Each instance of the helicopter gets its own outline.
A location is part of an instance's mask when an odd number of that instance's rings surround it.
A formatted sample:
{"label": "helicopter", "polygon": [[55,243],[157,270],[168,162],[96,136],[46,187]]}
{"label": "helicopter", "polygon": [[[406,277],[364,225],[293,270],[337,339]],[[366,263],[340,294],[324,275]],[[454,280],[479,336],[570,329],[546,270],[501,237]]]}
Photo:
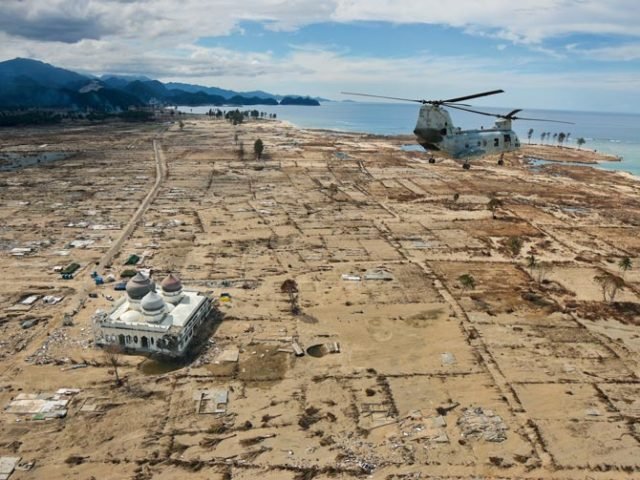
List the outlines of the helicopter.
{"label": "helicopter", "polygon": [[[503,93],[503,89],[499,89],[443,100],[428,100],[410,99],[351,92],[340,92],[346,95],[353,95],[422,103],[414,131],[418,143],[427,151],[441,151],[455,159],[464,159],[463,168],[470,169],[469,158],[475,156],[497,153],[501,154],[499,164],[503,165],[503,153],[516,150],[521,146],[519,138],[512,128],[512,121],[517,120],[539,121],[572,124],[564,121],[521,117],[515,116],[523,109],[516,109],[506,114],[496,114],[472,109],[471,105],[459,103],[468,100]],[[444,107],[498,118],[493,128],[464,130],[459,127],[455,127],[448,112]],[[429,163],[435,163],[435,158],[429,157]]]}

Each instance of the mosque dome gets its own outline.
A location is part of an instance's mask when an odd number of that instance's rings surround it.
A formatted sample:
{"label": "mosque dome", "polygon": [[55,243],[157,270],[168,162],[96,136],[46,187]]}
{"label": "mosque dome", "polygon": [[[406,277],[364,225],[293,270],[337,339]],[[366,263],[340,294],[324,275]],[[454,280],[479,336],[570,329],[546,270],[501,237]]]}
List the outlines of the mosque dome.
{"label": "mosque dome", "polygon": [[162,291],[168,293],[173,293],[178,292],[182,290],[182,284],[179,278],[172,274],[170,274],[162,281],[161,285]]}
{"label": "mosque dome", "polygon": [[126,291],[129,298],[133,300],[140,300],[151,291],[152,291],[154,286],[150,279],[150,277],[140,272],[138,272],[135,276],[128,281],[126,287]]}
{"label": "mosque dome", "polygon": [[140,312],[133,310],[129,310],[122,314],[119,319],[120,321],[128,323],[135,323],[140,321],[141,320],[141,316]]}
{"label": "mosque dome", "polygon": [[144,312],[155,313],[164,309],[165,303],[162,297],[158,293],[151,291],[142,298],[141,303],[141,307]]}

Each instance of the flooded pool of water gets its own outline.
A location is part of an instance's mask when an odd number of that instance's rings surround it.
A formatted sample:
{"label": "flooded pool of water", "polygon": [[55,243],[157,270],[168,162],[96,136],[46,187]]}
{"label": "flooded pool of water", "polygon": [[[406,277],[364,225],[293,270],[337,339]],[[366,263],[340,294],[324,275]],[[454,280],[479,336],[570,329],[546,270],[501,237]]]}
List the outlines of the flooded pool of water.
{"label": "flooded pool of water", "polygon": [[159,360],[150,358],[143,361],[137,368],[145,375],[162,375],[183,368],[189,364],[183,360]]}

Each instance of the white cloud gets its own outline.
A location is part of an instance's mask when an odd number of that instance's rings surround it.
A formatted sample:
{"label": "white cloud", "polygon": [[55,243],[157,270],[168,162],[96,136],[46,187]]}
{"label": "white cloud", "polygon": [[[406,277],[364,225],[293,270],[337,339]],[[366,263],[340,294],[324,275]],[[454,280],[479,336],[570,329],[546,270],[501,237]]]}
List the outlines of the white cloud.
{"label": "white cloud", "polygon": [[438,24],[464,28],[471,32],[485,33],[513,42],[535,44],[549,38],[578,33],[639,36],[640,11],[635,0],[477,0],[459,0],[444,4],[439,0],[259,0],[2,0],[0,7],[0,29],[10,34],[28,38],[72,42],[88,38],[97,39],[116,35],[131,38],[154,38],[169,36],[197,37],[227,35],[243,20],[261,21],[274,30],[290,30],[307,24],[328,21],[346,22],[368,20],[401,23],[415,23]]}
{"label": "white cloud", "polygon": [[[557,56],[544,41],[577,33],[600,34],[606,36],[640,37],[640,11],[635,0],[459,0],[444,4],[440,0],[119,0],[0,0],[0,57],[6,59],[18,56],[36,58],[71,69],[94,73],[144,74],[164,80],[175,80],[247,90],[258,88],[280,93],[306,93],[336,98],[339,91],[351,89],[396,96],[425,97],[456,95],[485,89],[504,88],[509,94],[482,100],[479,104],[512,105],[527,99],[535,105],[568,108],[596,97],[604,102],[621,92],[636,106],[640,106],[638,75],[601,71],[590,74],[550,73],[520,73],[518,64],[511,56],[508,64],[501,59],[502,53],[485,59],[464,55],[444,57],[433,54],[392,58],[358,57],[349,53],[348,45],[332,45],[333,39],[326,39],[328,45],[297,45],[282,57],[269,52],[240,52],[225,48],[209,48],[198,45],[197,39],[240,33],[242,20],[260,21],[270,30],[292,30],[308,24],[330,21],[340,22],[371,21],[436,24],[459,28],[471,35],[489,36],[501,40],[496,48],[502,52],[511,43],[527,45],[531,50]],[[597,60],[640,60],[640,42],[630,41],[625,45],[587,50],[575,45],[560,52],[569,58],[574,54]]]}
{"label": "white cloud", "polygon": [[640,60],[640,42],[634,42],[632,43],[626,43],[618,45],[595,48],[582,48],[577,44],[566,45],[566,48],[569,53],[573,53],[592,60],[607,61],[627,61]]}

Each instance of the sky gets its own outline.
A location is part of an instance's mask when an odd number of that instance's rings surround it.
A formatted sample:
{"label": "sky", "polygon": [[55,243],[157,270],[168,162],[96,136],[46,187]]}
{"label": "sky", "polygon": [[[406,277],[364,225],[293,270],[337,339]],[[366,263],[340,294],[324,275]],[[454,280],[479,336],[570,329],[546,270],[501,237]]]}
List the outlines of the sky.
{"label": "sky", "polygon": [[419,99],[441,99],[501,88],[506,93],[476,100],[472,104],[489,106],[640,113],[640,5],[637,0],[179,0],[0,0],[0,61],[18,57],[32,58],[84,73],[144,75],[164,81],[177,81],[246,91],[258,89],[281,94],[302,94],[338,100],[348,99],[341,90]]}

